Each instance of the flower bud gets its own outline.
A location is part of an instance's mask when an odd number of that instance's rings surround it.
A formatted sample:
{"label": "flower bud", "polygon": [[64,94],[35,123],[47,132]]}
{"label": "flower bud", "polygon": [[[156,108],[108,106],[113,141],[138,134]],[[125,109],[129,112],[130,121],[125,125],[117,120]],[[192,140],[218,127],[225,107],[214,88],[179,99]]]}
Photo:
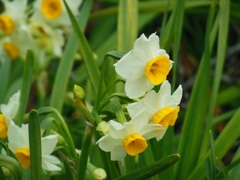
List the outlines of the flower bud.
{"label": "flower bud", "polygon": [[107,177],[105,170],[101,168],[96,168],[92,173],[92,178],[93,176],[94,180],[101,180],[106,179],[106,175]]}
{"label": "flower bud", "polygon": [[99,123],[96,129],[99,133],[101,135],[105,135],[109,133],[109,129],[108,124],[106,121],[103,121]]}
{"label": "flower bud", "polygon": [[80,99],[81,100],[85,98],[85,93],[83,89],[79,86],[78,85],[74,85],[73,92],[74,99]]}

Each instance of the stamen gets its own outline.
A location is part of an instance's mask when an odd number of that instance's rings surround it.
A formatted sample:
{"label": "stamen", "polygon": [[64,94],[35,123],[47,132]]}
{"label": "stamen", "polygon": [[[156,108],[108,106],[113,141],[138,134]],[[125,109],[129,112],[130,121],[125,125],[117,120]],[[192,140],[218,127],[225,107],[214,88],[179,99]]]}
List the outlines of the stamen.
{"label": "stamen", "polygon": [[178,116],[178,111],[179,113],[180,108],[178,105],[176,108],[170,107],[166,107],[162,109],[156,113],[154,114],[153,119],[153,123],[158,124],[162,124],[166,129],[170,124],[170,126],[174,126],[175,123]]}
{"label": "stamen", "polygon": [[133,156],[138,154],[142,152],[146,149],[148,145],[146,141],[141,135],[137,134],[133,134],[129,136],[123,141],[123,145],[125,150],[129,155]]}
{"label": "stamen", "polygon": [[168,75],[170,68],[170,60],[165,56],[159,56],[149,61],[148,62],[145,67],[145,75],[149,80],[152,84],[157,85],[161,84],[165,79],[166,81],[166,76]]}

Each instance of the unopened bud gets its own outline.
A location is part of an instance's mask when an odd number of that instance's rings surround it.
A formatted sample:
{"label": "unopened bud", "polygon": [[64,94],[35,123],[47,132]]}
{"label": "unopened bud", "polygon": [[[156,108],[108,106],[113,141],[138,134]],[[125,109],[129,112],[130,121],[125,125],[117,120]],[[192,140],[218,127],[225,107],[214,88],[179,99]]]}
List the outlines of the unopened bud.
{"label": "unopened bud", "polygon": [[101,168],[96,168],[92,173],[92,178],[93,176],[94,180],[102,180],[106,179],[106,175],[107,177],[105,170]]}
{"label": "unopened bud", "polygon": [[105,135],[109,133],[109,129],[108,124],[106,121],[103,121],[99,123],[96,129],[99,133],[101,135]]}
{"label": "unopened bud", "polygon": [[74,99],[81,99],[81,100],[85,98],[85,91],[83,90],[84,89],[77,85],[74,85],[73,92]]}

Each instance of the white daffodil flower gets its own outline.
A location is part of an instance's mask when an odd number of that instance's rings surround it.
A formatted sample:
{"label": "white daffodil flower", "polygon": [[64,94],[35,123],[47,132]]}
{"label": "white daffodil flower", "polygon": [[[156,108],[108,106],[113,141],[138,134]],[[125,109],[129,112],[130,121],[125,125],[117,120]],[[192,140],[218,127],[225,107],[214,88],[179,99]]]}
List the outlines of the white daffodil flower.
{"label": "white daffodil flower", "polygon": [[[29,141],[28,124],[24,124],[20,127],[15,124],[12,122],[9,126],[8,134],[8,138],[9,144],[8,142],[9,149],[13,152],[23,168],[27,170],[30,165],[30,156]],[[55,148],[57,143],[58,138],[57,140],[58,135],[48,135],[50,136],[43,137],[41,138],[42,152],[42,167],[44,171],[60,171],[61,169],[58,165],[62,164],[61,163],[59,159],[51,154]]]}
{"label": "white daffodil flower", "polygon": [[6,35],[10,35],[17,29],[24,24],[25,19],[26,15],[24,11],[25,11],[27,4],[27,0],[15,0],[11,1],[7,0],[2,0],[4,6],[4,10],[2,14],[1,12],[0,19],[0,28]]}
{"label": "white daffodil flower", "polygon": [[[32,19],[35,20],[46,21],[55,25],[60,25],[67,26],[71,24],[70,20],[67,13],[63,0],[36,0],[33,5],[34,11],[33,9],[34,15],[33,13]],[[67,3],[73,14],[76,15],[78,14],[78,10],[82,2],[82,0],[66,0]]]}
{"label": "white daffodil flower", "polygon": [[166,80],[162,84],[158,93],[157,93],[153,90],[149,91],[145,96],[145,97],[138,102],[130,104],[127,107],[130,116],[133,117],[140,111],[144,111],[147,115],[149,120],[153,122],[151,123],[158,124],[162,124],[166,129],[169,125],[173,126],[178,116],[178,113],[180,109],[179,106],[178,106],[181,100],[182,96],[182,87],[180,84],[179,86],[175,92],[171,95],[171,87],[170,83]]}
{"label": "white daffodil flower", "polygon": [[20,91],[17,91],[16,93],[12,95],[12,96],[7,104],[1,104],[0,106],[0,110],[2,114],[0,114],[0,138],[3,139],[7,137],[8,127],[13,119],[14,119],[18,111],[20,103],[19,104],[20,96]]}
{"label": "white daffodil flower", "polygon": [[144,151],[147,147],[148,146],[147,141],[148,140],[152,138],[157,137],[157,140],[160,140],[163,136],[166,130],[162,125],[158,124],[148,124],[148,120],[147,116],[144,112],[140,112],[140,113],[128,122],[121,124],[113,120],[109,121],[109,133],[98,140],[97,143],[102,150],[106,152],[111,152],[111,160],[120,160],[122,159],[128,154],[132,156],[136,155]]}
{"label": "white daffodil flower", "polygon": [[131,98],[137,98],[144,95],[144,94],[155,86],[161,84],[166,78],[172,66],[172,62],[169,58],[169,56],[164,49],[160,49],[159,41],[159,37],[154,33],[147,38],[143,33],[135,42],[133,50],[132,50],[122,57],[118,62],[114,64],[116,72],[123,78],[126,79],[125,90],[127,96]]}

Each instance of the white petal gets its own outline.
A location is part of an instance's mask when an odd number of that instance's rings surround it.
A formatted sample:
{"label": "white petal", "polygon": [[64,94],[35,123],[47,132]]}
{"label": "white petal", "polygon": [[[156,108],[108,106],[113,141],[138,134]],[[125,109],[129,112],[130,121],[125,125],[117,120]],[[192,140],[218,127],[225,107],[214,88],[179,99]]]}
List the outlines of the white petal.
{"label": "white petal", "polygon": [[143,106],[143,101],[141,100],[138,102],[132,103],[127,105],[126,107],[131,118],[132,118],[136,115],[141,111],[145,109],[144,104]]}
{"label": "white petal", "polygon": [[131,50],[130,52],[129,52],[121,58],[118,62],[114,64],[116,72],[123,78],[126,79],[131,75],[133,71],[134,71],[138,68],[143,68],[145,67],[145,63],[141,62],[133,53]]}
{"label": "white petal", "polygon": [[42,150],[42,155],[48,155],[52,153],[56,146],[58,141],[58,135],[48,135],[50,136],[46,136],[41,138]]}
{"label": "white petal", "polygon": [[165,128],[164,127],[165,130],[160,132],[156,137],[157,142],[158,141],[162,139],[165,134],[167,129]]}
{"label": "white petal", "polygon": [[8,129],[8,136],[9,146],[10,150],[14,152],[16,149],[21,148],[29,148],[29,142],[28,129],[28,125],[24,125],[23,123],[22,127],[17,126],[17,125],[12,122],[9,126]]}
{"label": "white petal", "polygon": [[177,106],[180,102],[182,97],[183,91],[182,87],[180,84],[177,89],[172,95],[172,96],[175,100],[175,102],[174,102]]}
{"label": "white petal", "polygon": [[169,58],[169,56],[164,49],[158,49],[156,52],[156,56],[155,54],[156,58],[158,56],[165,56]]}
{"label": "white petal", "polygon": [[163,136],[164,135],[166,130],[162,125],[158,124],[150,124],[148,125],[144,128],[142,130],[142,135],[146,140],[156,137],[160,137],[161,134]]}
{"label": "white petal", "polygon": [[56,157],[52,155],[43,155],[42,158],[42,167],[44,170],[51,171],[61,171],[61,168],[58,166],[56,166],[61,164],[61,161]]}
{"label": "white petal", "polygon": [[123,159],[126,155],[126,153],[122,145],[120,146],[119,146],[112,151],[111,152],[111,160],[113,160],[114,161]]}
{"label": "white petal", "polygon": [[136,40],[134,45],[134,49],[133,51],[135,56],[136,56],[140,59],[146,63],[147,62],[152,59],[156,57],[155,55],[157,51],[159,48],[159,37],[154,33],[150,35],[149,38],[145,38],[147,37],[143,34]]}
{"label": "white petal", "polygon": [[109,134],[106,135],[101,138],[96,142],[103,151],[108,152],[112,151],[113,149],[122,144],[122,140],[119,140],[113,139],[111,135]]}
{"label": "white petal", "polygon": [[4,105],[6,104],[2,104],[0,107],[1,110],[3,115],[10,119],[13,119],[16,115],[18,111],[19,107],[20,95],[20,91],[17,91],[16,93],[12,95],[12,96],[9,100],[8,104]]}
{"label": "white petal", "polygon": [[148,90],[152,89],[154,85],[150,83],[148,79],[145,77],[144,72],[142,69],[137,69],[132,74],[126,81],[125,88],[126,95],[130,98],[137,98],[143,96]]}
{"label": "white petal", "polygon": [[136,133],[136,132],[141,134],[140,132],[142,128],[144,128],[148,123],[148,119],[149,121],[146,111],[142,111],[140,112],[129,121],[129,125],[130,123],[134,125],[134,127],[132,127],[132,130],[131,135],[132,133]]}
{"label": "white petal", "polygon": [[151,115],[152,116],[156,111],[158,109],[159,99],[156,92],[153,90],[152,90],[148,92],[145,96],[143,100],[143,103],[147,110]]}
{"label": "white petal", "polygon": [[109,131],[112,137],[112,138],[117,139],[123,139],[125,137],[126,131],[122,124],[119,123],[115,121],[111,120],[108,125],[109,127]]}

